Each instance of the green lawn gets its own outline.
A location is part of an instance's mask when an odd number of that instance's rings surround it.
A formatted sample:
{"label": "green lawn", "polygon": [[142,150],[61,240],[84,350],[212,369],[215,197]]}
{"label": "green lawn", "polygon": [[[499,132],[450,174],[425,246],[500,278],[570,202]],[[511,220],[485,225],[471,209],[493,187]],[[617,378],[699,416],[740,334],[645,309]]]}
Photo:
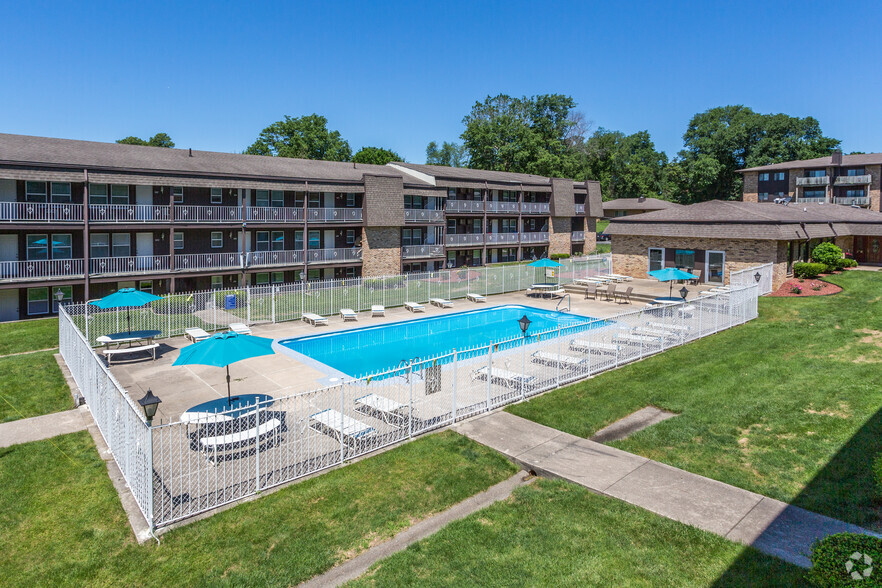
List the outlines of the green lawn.
{"label": "green lawn", "polygon": [[30,417],[56,412],[73,408],[73,402],[70,391],[62,375],[54,356],[54,350],[10,357],[0,358],[0,423]]}
{"label": "green lawn", "polygon": [[0,356],[43,349],[58,348],[58,318],[46,319],[0,323]]}
{"label": "green lawn", "polygon": [[601,233],[606,229],[610,222],[609,220],[597,220],[596,223],[596,233],[600,234]]}
{"label": "green lawn", "polygon": [[168,586],[217,585],[292,586],[326,570],[371,545],[512,475],[517,470],[502,456],[450,431],[427,436],[389,451],[289,487],[163,535],[159,544],[136,545],[118,499],[88,432],[0,449],[0,480],[4,480],[0,500],[0,583],[10,586]]}
{"label": "green lawn", "polygon": [[878,528],[878,502],[871,471],[872,458],[882,450],[882,390],[878,384],[882,357],[882,273],[852,271],[829,279],[846,289],[836,296],[807,298],[761,298],[759,319],[752,322],[509,408],[509,412],[584,437],[643,406],[652,405],[676,412],[680,415],[613,444],[619,448],[844,520]]}
{"label": "green lawn", "polygon": [[693,586],[714,584],[718,586],[799,586],[805,572],[782,561],[692,527],[659,516],[611,498],[596,495],[579,486],[561,481],[538,480],[529,486],[517,489],[511,499],[495,504],[447,527],[434,535],[374,565],[363,577],[349,585],[358,586]]}

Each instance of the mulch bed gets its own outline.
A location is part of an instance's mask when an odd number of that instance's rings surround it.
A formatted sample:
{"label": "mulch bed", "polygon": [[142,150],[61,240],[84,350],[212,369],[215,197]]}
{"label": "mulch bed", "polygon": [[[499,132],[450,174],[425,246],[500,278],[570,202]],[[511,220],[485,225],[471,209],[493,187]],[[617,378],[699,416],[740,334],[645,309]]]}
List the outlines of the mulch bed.
{"label": "mulch bed", "polygon": [[842,288],[833,284],[817,279],[792,279],[788,280],[777,290],[768,295],[772,297],[795,297],[822,296],[834,294],[841,292]]}

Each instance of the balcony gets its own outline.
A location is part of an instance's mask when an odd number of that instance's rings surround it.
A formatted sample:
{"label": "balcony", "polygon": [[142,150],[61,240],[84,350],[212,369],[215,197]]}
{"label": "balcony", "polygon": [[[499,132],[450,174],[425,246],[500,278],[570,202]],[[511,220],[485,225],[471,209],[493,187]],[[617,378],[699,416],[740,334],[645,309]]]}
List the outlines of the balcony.
{"label": "balcony", "polygon": [[489,245],[503,245],[518,244],[519,240],[519,233],[488,233],[486,236],[486,243]]}
{"label": "balcony", "polygon": [[826,197],[804,197],[800,196],[797,200],[798,202],[817,203],[826,203]]}
{"label": "balcony", "polygon": [[0,280],[18,281],[23,280],[37,280],[83,277],[84,266],[83,259],[57,259],[52,260],[4,261],[0,261]]}
{"label": "balcony", "polygon": [[461,213],[479,213],[484,211],[484,202],[480,200],[451,200],[447,199],[445,206],[445,210],[448,212]]}
{"label": "balcony", "polygon": [[303,222],[304,214],[303,208],[287,207],[246,207],[246,221],[250,222],[260,223]]}
{"label": "balcony", "polygon": [[490,213],[506,213],[517,214],[519,209],[518,202],[487,201],[486,206],[486,210]]}
{"label": "balcony", "polygon": [[238,252],[231,252],[227,253],[175,254],[175,271],[219,270],[238,269],[242,268],[242,254]]}
{"label": "balcony", "polygon": [[83,208],[82,204],[58,203],[14,202],[0,202],[0,223],[13,222],[83,222]]}
{"label": "balcony", "polygon": [[168,223],[169,217],[169,205],[89,205],[89,221],[97,223],[149,223],[153,222]]}
{"label": "balcony", "polygon": [[575,206],[575,211],[577,215],[584,215],[586,210],[585,205],[586,204],[582,204],[576,203]]}
{"label": "balcony", "polygon": [[242,208],[238,206],[217,206],[195,205],[174,205],[174,217],[175,222],[194,222],[217,223],[242,222]]}
{"label": "balcony", "polygon": [[834,186],[840,186],[866,185],[871,183],[872,176],[868,174],[863,175],[847,176],[839,176],[835,178]]}
{"label": "balcony", "polygon": [[279,250],[275,251],[269,251],[249,252],[247,255],[247,266],[251,268],[268,267],[287,266],[303,264],[303,250]]}
{"label": "balcony", "polygon": [[139,256],[94,258],[90,260],[90,275],[139,274],[166,272],[170,270],[170,255],[157,255],[155,256]]}
{"label": "balcony", "polygon": [[550,203],[546,202],[520,202],[521,213],[526,214],[550,214]]}
{"label": "balcony", "polygon": [[362,257],[362,248],[333,248],[331,249],[310,249],[306,251],[306,259],[308,263],[349,263],[360,262]]}
{"label": "balcony", "polygon": [[306,217],[308,222],[313,223],[332,223],[361,222],[363,217],[361,208],[308,208]]}
{"label": "balcony", "polygon": [[405,209],[404,211],[406,223],[440,223],[444,221],[444,212],[441,210],[415,209]]}
{"label": "balcony", "polygon": [[830,185],[830,176],[823,176],[821,177],[796,177],[796,186],[826,186]]}
{"label": "balcony", "polygon": [[520,237],[520,241],[522,244],[543,243],[547,243],[549,240],[549,232],[531,232],[529,233],[521,233]]}
{"label": "balcony", "polygon": [[571,236],[571,240],[574,242],[583,242],[585,239],[585,232],[583,231],[572,231]]}
{"label": "balcony", "polygon": [[402,247],[402,258],[407,259],[432,258],[444,257],[444,248],[440,245],[411,245]]}
{"label": "balcony", "polygon": [[869,206],[869,197],[834,197],[834,203],[837,204],[851,206]]}
{"label": "balcony", "polygon": [[445,241],[446,245],[451,247],[462,246],[482,245],[484,242],[484,234],[480,233],[476,233],[474,234],[447,234],[445,237]]}

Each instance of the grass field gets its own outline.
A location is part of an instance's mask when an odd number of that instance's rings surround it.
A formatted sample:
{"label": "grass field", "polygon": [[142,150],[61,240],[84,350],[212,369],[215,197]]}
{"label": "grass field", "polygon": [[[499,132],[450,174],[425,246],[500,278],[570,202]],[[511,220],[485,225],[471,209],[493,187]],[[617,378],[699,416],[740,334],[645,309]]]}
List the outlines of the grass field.
{"label": "grass field", "polygon": [[579,486],[561,481],[538,480],[529,486],[517,489],[511,498],[451,524],[434,535],[378,563],[350,587],[385,586],[694,586],[704,585],[729,586],[799,586],[805,572],[782,561],[692,527],[659,516],[611,498],[596,495]]}
{"label": "grass field", "polygon": [[375,543],[512,475],[516,469],[501,456],[452,432],[430,435],[381,454],[294,485],[163,535],[160,543],[136,544],[116,493],[88,432],[0,449],[0,480],[5,481],[0,497],[0,581],[5,586],[173,586],[210,585],[291,586],[324,571]]}
{"label": "grass field", "polygon": [[882,449],[882,391],[879,386],[879,370],[882,358],[882,273],[852,271],[830,278],[845,289],[836,296],[804,298],[761,298],[759,319],[738,327],[509,408],[511,413],[584,437],[643,406],[654,405],[680,415],[613,444],[613,446],[843,520],[877,528],[879,501],[871,473],[872,460]]}
{"label": "grass field", "polygon": [[609,220],[597,220],[596,223],[596,233],[600,234],[601,233],[606,229],[610,222]]}
{"label": "grass field", "polygon": [[0,323],[0,356],[43,349],[58,348],[58,318],[46,319]]}
{"label": "grass field", "polygon": [[73,408],[73,402],[70,391],[62,375],[54,356],[54,350],[23,355],[0,358],[0,423],[4,422],[56,412]]}

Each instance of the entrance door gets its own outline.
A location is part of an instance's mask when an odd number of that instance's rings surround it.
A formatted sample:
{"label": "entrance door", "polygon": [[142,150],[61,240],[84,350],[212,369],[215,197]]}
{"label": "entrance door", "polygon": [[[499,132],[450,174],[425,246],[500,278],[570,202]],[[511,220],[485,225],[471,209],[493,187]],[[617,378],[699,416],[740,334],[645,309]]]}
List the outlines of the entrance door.
{"label": "entrance door", "polygon": [[328,249],[335,248],[335,232],[332,228],[324,231],[324,243],[323,248]]}
{"label": "entrance door", "polygon": [[724,280],[725,253],[721,251],[707,251],[705,263],[706,273],[705,281],[709,283],[717,283],[722,284]]}
{"label": "entrance door", "polygon": [[882,237],[874,236],[855,236],[855,258],[859,263],[882,264]]}
{"label": "entrance door", "polygon": [[18,254],[18,236],[14,234],[9,234],[5,235],[0,235],[0,261],[16,261],[19,259]]}
{"label": "entrance door", "polygon": [[137,206],[135,215],[138,220],[151,220],[153,217],[153,211],[152,207],[153,201],[153,190],[152,186],[136,185],[135,202]]}
{"label": "entrance door", "polygon": [[0,322],[9,321],[14,321],[19,319],[19,291],[16,289],[8,289],[4,290],[0,290]]}
{"label": "entrance door", "polygon": [[153,262],[152,257],[154,253],[153,248],[153,233],[136,233],[136,255],[138,258],[137,263],[139,269],[151,269]]}
{"label": "entrance door", "polygon": [[649,248],[648,262],[648,271],[656,271],[664,268],[664,248]]}

